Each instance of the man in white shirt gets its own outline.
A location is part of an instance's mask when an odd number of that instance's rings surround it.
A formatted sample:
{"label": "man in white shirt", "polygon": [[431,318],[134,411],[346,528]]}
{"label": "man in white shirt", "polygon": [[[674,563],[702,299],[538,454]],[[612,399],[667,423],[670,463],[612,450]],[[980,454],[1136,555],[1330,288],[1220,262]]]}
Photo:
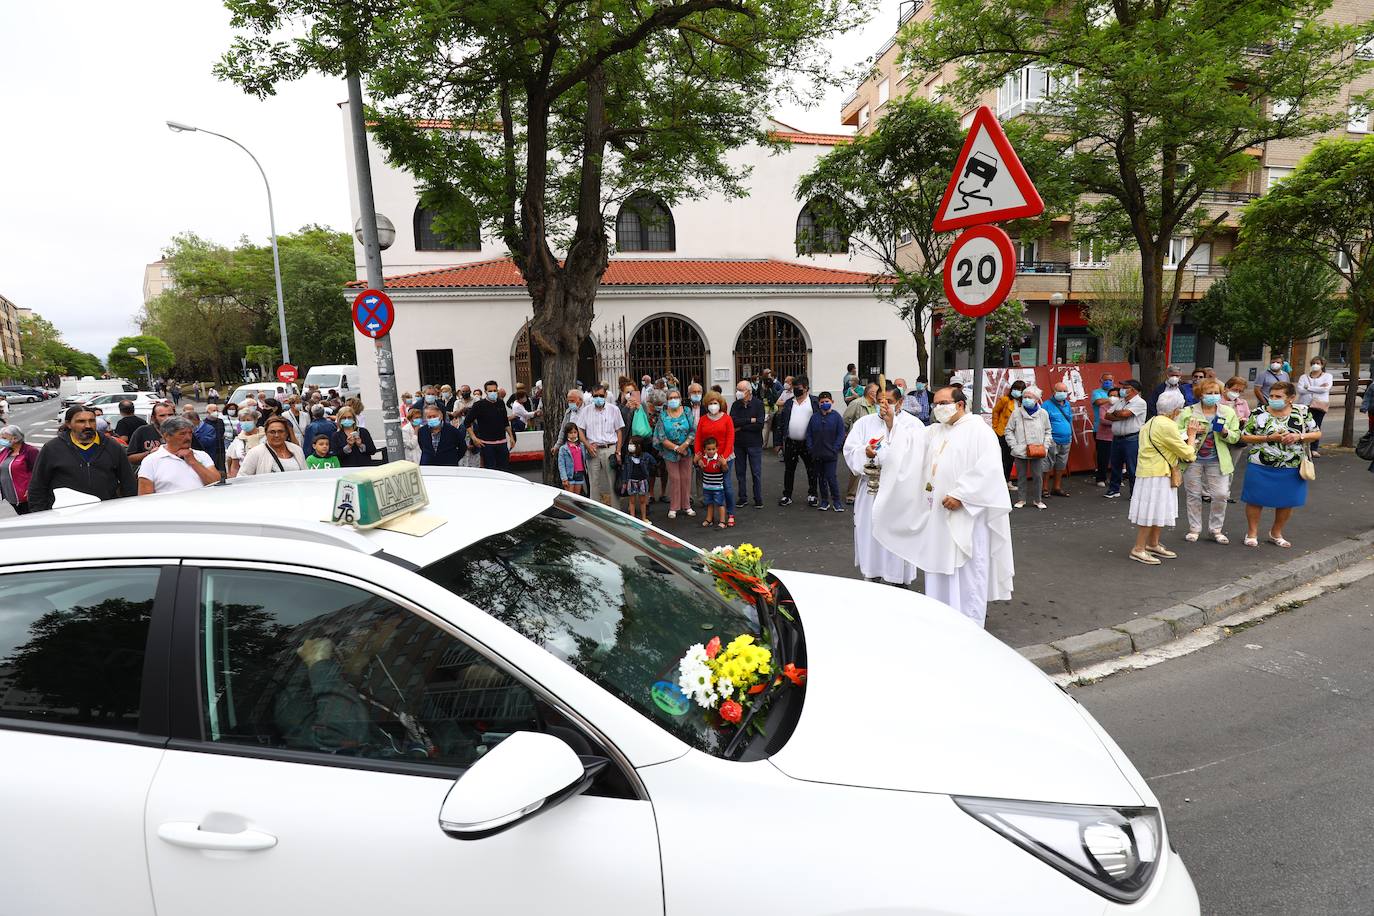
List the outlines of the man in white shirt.
{"label": "man in white shirt", "polygon": [[143,459],[138,468],[138,494],[143,495],[193,490],[219,482],[221,474],[215,468],[212,458],[206,453],[191,447],[194,427],[190,421],[178,416],[164,420],[160,428],[164,444]]}
{"label": "man in white shirt", "polygon": [[588,470],[589,485],[588,496],[614,507],[616,498],[614,490],[615,476],[611,461],[620,451],[623,440],[625,423],[620,409],[613,404],[608,404],[605,385],[598,384],[593,390],[592,403],[582,410],[578,423],[581,437],[590,458]]}
{"label": "man in white shirt", "polygon": [[1147,406],[1140,393],[1140,381],[1130,378],[1120,384],[1121,397],[1110,400],[1103,416],[1111,421],[1113,437],[1109,462],[1110,475],[1105,498],[1119,498],[1124,472],[1133,487],[1139,444],[1138,435],[1146,419]]}
{"label": "man in white shirt", "polygon": [[796,466],[799,459],[804,465],[807,478],[808,505],[813,507],[817,505],[816,477],[811,456],[806,444],[806,433],[813,414],[819,410],[817,399],[808,393],[808,381],[805,376],[797,376],[792,381],[792,396],[780,410],[779,419],[779,430],[783,438],[783,450],[784,472],[783,494],[779,502],[780,506],[791,505]]}

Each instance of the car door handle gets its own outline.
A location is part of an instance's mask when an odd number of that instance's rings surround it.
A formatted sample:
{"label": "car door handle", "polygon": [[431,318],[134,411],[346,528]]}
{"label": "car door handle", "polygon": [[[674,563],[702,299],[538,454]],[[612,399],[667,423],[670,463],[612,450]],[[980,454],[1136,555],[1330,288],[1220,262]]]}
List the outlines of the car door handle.
{"label": "car door handle", "polygon": [[173,845],[195,849],[229,851],[255,851],[273,848],[277,843],[277,837],[261,831],[246,830],[235,833],[216,832],[204,830],[195,822],[166,822],[158,827],[158,838]]}

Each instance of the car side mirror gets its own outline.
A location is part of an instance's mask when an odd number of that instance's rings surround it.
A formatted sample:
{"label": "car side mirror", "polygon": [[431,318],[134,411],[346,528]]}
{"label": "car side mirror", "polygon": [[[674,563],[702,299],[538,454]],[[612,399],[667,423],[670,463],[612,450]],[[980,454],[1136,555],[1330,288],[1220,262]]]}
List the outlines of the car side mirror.
{"label": "car side mirror", "polygon": [[448,836],[465,840],[481,839],[504,831],[585,791],[609,761],[598,757],[581,758],[563,741],[553,735],[518,730],[483,756],[455,781],[443,803],[439,816],[439,826]]}

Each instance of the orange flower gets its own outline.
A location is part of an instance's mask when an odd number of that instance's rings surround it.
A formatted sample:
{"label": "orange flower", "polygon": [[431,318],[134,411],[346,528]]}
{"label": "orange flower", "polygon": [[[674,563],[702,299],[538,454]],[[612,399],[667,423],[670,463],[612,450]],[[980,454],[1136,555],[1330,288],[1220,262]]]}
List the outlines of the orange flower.
{"label": "orange flower", "polygon": [[728,700],[720,705],[719,712],[722,719],[731,723],[737,724],[742,720],[743,708],[738,702],[732,700]]}
{"label": "orange flower", "polygon": [[807,673],[807,669],[803,668],[798,668],[792,663],[788,663],[783,670],[783,675],[789,679],[795,686],[801,686],[805,681]]}
{"label": "orange flower", "polygon": [[766,685],[762,684],[757,684],[747,690],[748,695],[756,695],[763,692],[766,688]]}
{"label": "orange flower", "polygon": [[719,636],[715,636],[705,645],[705,653],[709,659],[714,659],[721,649],[721,640]]}

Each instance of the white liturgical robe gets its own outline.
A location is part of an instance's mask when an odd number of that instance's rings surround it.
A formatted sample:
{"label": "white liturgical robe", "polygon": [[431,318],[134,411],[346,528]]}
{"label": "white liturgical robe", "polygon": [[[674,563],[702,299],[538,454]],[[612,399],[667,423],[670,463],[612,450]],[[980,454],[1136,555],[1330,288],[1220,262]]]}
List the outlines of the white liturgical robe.
{"label": "white liturgical robe", "polygon": [[[967,414],[952,424],[935,424],[916,437],[895,429],[883,453],[881,483],[873,514],[874,537],[885,547],[919,567],[925,574],[927,595],[945,602],[983,626],[987,601],[1011,598],[1014,569],[1009,519],[1011,504],[1002,471],[997,436],[980,416]],[[958,510],[945,509],[942,501],[949,495],[963,503]]]}
{"label": "white liturgical robe", "polygon": [[[880,414],[861,416],[852,426],[846,438],[844,449],[845,461],[851,473],[860,479],[854,510],[854,544],[855,564],[866,579],[878,578],[890,583],[905,585],[916,579],[917,567],[884,547],[874,538],[872,516],[876,497],[869,492],[868,481],[863,469],[867,460],[866,449],[872,439],[881,439],[880,446],[886,441],[888,431]],[[894,419],[894,429],[905,435],[924,437],[926,430],[919,420],[900,410]]]}

